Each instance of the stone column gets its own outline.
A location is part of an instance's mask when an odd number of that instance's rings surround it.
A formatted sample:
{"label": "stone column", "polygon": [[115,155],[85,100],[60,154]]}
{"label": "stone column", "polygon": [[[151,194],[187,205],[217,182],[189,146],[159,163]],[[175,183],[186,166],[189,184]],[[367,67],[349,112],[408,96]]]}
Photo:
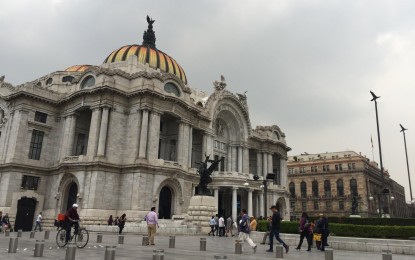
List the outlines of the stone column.
{"label": "stone column", "polygon": [[219,187],[215,187],[214,190],[214,195],[216,202],[217,214],[219,211]]}
{"label": "stone column", "polygon": [[233,187],[232,190],[232,217],[234,221],[236,221],[238,213],[237,210],[237,193],[238,189],[237,187]]}
{"label": "stone column", "polygon": [[262,215],[264,213],[261,213],[260,208],[260,195],[261,194],[257,193],[255,198],[256,208],[256,216],[258,217]]}
{"label": "stone column", "polygon": [[[288,187],[287,182],[287,163],[286,159],[282,158],[280,158],[280,174],[281,186]],[[332,188],[334,185],[335,184],[332,184]],[[324,188],[324,183],[323,186]]]}
{"label": "stone column", "polygon": [[103,107],[102,114],[100,129],[99,138],[97,155],[100,156],[104,156],[105,154],[106,143],[107,137],[108,126],[109,114],[109,108],[107,107]]}
{"label": "stone column", "polygon": [[256,152],[257,158],[257,175],[259,176],[263,175],[262,168],[262,154],[258,151]]}
{"label": "stone column", "polygon": [[268,171],[269,173],[273,173],[274,172],[273,169],[273,158],[272,154],[268,154]]}
{"label": "stone column", "polygon": [[70,123],[69,124],[68,140],[66,150],[66,154],[67,156],[71,156],[73,153],[74,142],[75,138],[76,120],[76,114],[73,114],[69,116],[68,117]]}
{"label": "stone column", "polygon": [[248,216],[253,216],[253,211],[252,196],[253,191],[252,189],[248,189],[248,204],[247,208],[248,208],[247,210]]}
{"label": "stone column", "polygon": [[258,215],[263,215],[263,217],[265,217],[267,216],[262,214],[264,214],[264,192],[261,191],[259,195],[259,208],[260,214]]}
{"label": "stone column", "polygon": [[87,155],[92,157],[96,155],[99,133],[99,121],[101,113],[101,109],[98,107],[94,107],[96,108],[92,108],[92,113],[88,140],[87,151]]}
{"label": "stone column", "polygon": [[142,119],[140,135],[139,155],[139,158],[146,158],[147,145],[148,129],[149,115],[149,111],[145,109],[145,110],[142,111]]}
{"label": "stone column", "polygon": [[232,171],[232,148],[233,147],[229,146],[227,148],[227,171],[230,172]]}
{"label": "stone column", "polygon": [[183,164],[184,151],[183,151],[184,127],[184,123],[182,122],[178,122],[178,134],[177,151],[177,162],[180,162],[178,163]]}
{"label": "stone column", "polygon": [[232,172],[237,172],[237,147],[233,146],[232,147]]}
{"label": "stone column", "polygon": [[263,167],[262,165],[263,170],[263,174],[264,178],[265,178],[268,172],[268,155],[265,151],[263,154]]}
{"label": "stone column", "polygon": [[189,139],[188,144],[188,168],[190,168],[192,167],[192,163],[193,157],[192,159],[193,152],[192,154],[193,146],[193,129],[189,124],[189,136],[188,141]]}
{"label": "stone column", "polygon": [[241,172],[239,173],[243,172],[242,166],[243,162],[242,164],[243,156],[243,147],[239,146],[238,148],[237,146],[238,152],[237,151],[238,155],[238,163],[237,172]]}
{"label": "stone column", "polygon": [[249,149],[247,148],[243,148],[243,172],[246,173],[250,173],[250,166]]}
{"label": "stone column", "polygon": [[160,134],[160,118],[161,116],[159,112],[155,111],[151,111],[149,118],[148,138],[147,157],[147,158],[153,162],[154,162],[154,160],[158,159],[159,148]]}
{"label": "stone column", "polygon": [[3,121],[4,117],[4,110],[0,109],[0,125]]}
{"label": "stone column", "polygon": [[202,141],[202,160],[203,162],[205,160],[205,156],[209,155],[207,153],[207,135],[205,134],[203,134]]}

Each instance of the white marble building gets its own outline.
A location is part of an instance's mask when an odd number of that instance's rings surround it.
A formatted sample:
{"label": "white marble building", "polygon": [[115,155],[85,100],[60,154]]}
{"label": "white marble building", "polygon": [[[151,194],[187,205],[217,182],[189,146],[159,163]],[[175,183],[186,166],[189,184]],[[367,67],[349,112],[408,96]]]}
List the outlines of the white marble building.
{"label": "white marble building", "polygon": [[190,87],[183,69],[175,60],[155,47],[154,33],[149,25],[142,45],[127,45],[112,52],[101,65],[95,66],[88,65],[74,66],[62,71],[57,71],[22,85],[14,86],[0,79],[0,210],[9,213],[18,228],[31,229],[33,213],[42,211],[46,218],[53,218],[74,202],[80,204],[80,214],[85,220],[104,221],[110,214],[114,216],[126,213],[129,219],[141,219],[153,205],[158,207],[161,218],[183,217],[187,212],[190,199],[198,185],[197,162],[201,162],[205,154],[223,159],[213,177],[212,190],[218,201],[219,213],[236,217],[238,208],[247,208],[249,214],[259,216],[265,211],[262,182],[253,180],[255,173],[261,177],[268,173],[277,173],[277,179],[269,185],[267,197],[268,206],[279,203],[283,217],[289,219],[287,179],[287,153],[290,149],[286,144],[285,135],[278,126],[259,126],[253,129],[251,125],[246,95],[234,94],[227,90],[225,80],[215,81],[213,93],[207,94]]}

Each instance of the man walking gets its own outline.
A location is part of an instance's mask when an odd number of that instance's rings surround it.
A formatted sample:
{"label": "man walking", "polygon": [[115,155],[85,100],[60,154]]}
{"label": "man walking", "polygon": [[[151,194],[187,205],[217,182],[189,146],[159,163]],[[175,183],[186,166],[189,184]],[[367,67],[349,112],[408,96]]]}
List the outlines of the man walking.
{"label": "man walking", "polygon": [[37,229],[38,226],[39,228],[39,230],[42,231],[42,225],[41,227],[42,217],[42,213],[41,211],[37,217],[36,222],[36,224],[34,230],[35,232]]}
{"label": "man walking", "polygon": [[148,213],[146,217],[146,221],[148,226],[148,230],[149,244],[147,245],[155,245],[154,240],[156,232],[156,226],[159,227],[158,222],[158,218],[155,207],[152,207],[150,212]]}
{"label": "man walking", "polygon": [[233,223],[234,223],[232,219],[232,216],[230,216],[227,218],[226,231],[226,236],[228,236],[229,232],[233,238],[234,235],[233,234]]}
{"label": "man walking", "polygon": [[280,214],[277,209],[277,207],[273,205],[270,209],[271,209],[273,213],[271,223],[270,237],[269,238],[270,242],[270,246],[269,250],[266,251],[269,252],[273,252],[273,239],[275,235],[276,240],[282,244],[284,247],[287,254],[289,250],[289,246],[279,237],[280,230],[281,218]]}
{"label": "man walking", "polygon": [[219,222],[219,235],[220,237],[225,236],[225,221],[223,217],[221,216],[220,215]]}
{"label": "man walking", "polygon": [[242,209],[241,212],[242,217],[239,223],[239,240],[243,242],[245,239],[252,248],[254,253],[256,253],[257,246],[252,240],[249,235],[250,233],[249,217],[247,215],[246,209]]}
{"label": "man walking", "polygon": [[216,236],[220,235],[218,234],[219,230],[219,221],[218,214],[216,214],[214,219],[215,221],[215,230]]}

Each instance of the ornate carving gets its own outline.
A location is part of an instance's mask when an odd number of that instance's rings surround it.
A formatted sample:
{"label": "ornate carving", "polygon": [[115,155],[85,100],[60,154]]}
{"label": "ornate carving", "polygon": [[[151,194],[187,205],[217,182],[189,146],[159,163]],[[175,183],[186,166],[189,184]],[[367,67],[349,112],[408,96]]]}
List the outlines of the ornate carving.
{"label": "ornate carving", "polygon": [[215,91],[221,91],[225,89],[227,85],[226,82],[226,81],[223,75],[221,75],[221,79],[220,82],[215,80],[213,84],[214,84]]}
{"label": "ornate carving", "polygon": [[216,132],[217,136],[225,137],[224,136],[224,132],[225,128],[222,122],[217,122]]}
{"label": "ornate carving", "polygon": [[152,19],[147,15],[148,28],[147,31],[144,31],[143,38],[143,45],[147,45],[151,47],[156,48],[155,42],[156,40],[155,33],[153,30],[153,23],[156,21]]}
{"label": "ornate carving", "polygon": [[238,97],[240,102],[241,102],[242,105],[247,106],[247,98],[246,93],[249,91],[246,91],[242,94],[236,93]]}

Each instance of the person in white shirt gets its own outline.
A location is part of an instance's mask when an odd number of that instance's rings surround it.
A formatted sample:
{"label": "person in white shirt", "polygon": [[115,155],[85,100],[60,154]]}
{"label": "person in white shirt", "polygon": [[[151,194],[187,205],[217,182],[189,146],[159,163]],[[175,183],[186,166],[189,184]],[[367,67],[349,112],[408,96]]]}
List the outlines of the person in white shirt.
{"label": "person in white shirt", "polygon": [[41,227],[42,219],[42,213],[41,211],[37,217],[36,222],[36,223],[34,231],[38,230],[37,229],[38,226],[39,228],[39,230],[42,231],[42,225]]}
{"label": "person in white shirt", "polygon": [[220,216],[219,221],[219,236],[221,237],[225,235],[225,221],[223,217],[224,216]]}
{"label": "person in white shirt", "polygon": [[214,218],[216,217],[212,216],[209,222],[209,224],[211,228],[211,230],[208,234],[209,237],[210,235],[211,233],[214,237],[215,235],[215,227],[216,223]]}

